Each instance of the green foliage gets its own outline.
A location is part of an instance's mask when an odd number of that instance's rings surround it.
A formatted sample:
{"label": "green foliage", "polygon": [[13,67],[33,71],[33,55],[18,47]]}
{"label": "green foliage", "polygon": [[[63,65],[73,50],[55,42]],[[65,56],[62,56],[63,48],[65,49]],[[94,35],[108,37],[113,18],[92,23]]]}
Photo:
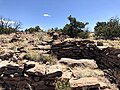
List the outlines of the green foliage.
{"label": "green foliage", "polygon": [[17,32],[21,27],[21,22],[19,20],[19,22],[11,20],[11,19],[0,16],[0,34],[8,34]]}
{"label": "green foliage", "polygon": [[56,90],[71,90],[69,80],[67,79],[60,80],[62,79],[56,81]]}
{"label": "green foliage", "polygon": [[120,26],[119,19],[117,18],[112,18],[107,22],[97,22],[95,28],[94,27],[95,32],[95,36],[98,40],[99,38],[102,39],[100,38],[105,39],[111,39],[120,38]]}
{"label": "green foliage", "polygon": [[78,37],[83,38],[81,39],[85,39],[88,38],[89,34],[89,32],[87,31],[82,32],[78,33]]}
{"label": "green foliage", "polygon": [[36,27],[30,27],[30,28],[25,30],[25,32],[29,32],[30,33],[42,31],[39,26],[34,26]]}
{"label": "green foliage", "polygon": [[[71,38],[79,36],[82,38],[86,38],[88,34],[87,33],[87,32],[82,29],[85,29],[85,26],[89,23],[85,23],[77,21],[76,18],[72,17],[71,18],[71,14],[68,18],[68,19],[70,22],[70,23],[65,25],[62,31],[63,33],[64,34],[69,35]],[[83,36],[80,36],[81,35]],[[85,36],[84,37],[84,35],[85,35]]]}
{"label": "green foliage", "polygon": [[57,34],[62,34],[62,29],[60,29],[57,27],[55,28],[48,29],[47,33],[51,36],[52,36],[54,32],[59,33]]}

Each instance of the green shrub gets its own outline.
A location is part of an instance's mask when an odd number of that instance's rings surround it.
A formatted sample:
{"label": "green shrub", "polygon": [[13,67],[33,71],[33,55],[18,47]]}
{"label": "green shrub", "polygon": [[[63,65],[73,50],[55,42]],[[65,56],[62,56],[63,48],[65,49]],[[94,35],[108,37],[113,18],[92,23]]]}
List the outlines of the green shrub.
{"label": "green shrub", "polygon": [[56,90],[71,90],[69,80],[67,79],[62,79],[64,80],[58,79],[60,80],[56,80]]}
{"label": "green shrub", "polygon": [[36,27],[31,27],[25,30],[25,32],[29,32],[30,33],[42,31],[39,26],[34,26]]}
{"label": "green shrub", "polygon": [[120,27],[119,18],[112,18],[107,22],[97,22],[95,28],[94,26],[95,34],[96,39],[111,39],[120,38]]}
{"label": "green shrub", "polygon": [[89,34],[86,30],[85,32],[80,32],[78,35],[78,37],[83,38],[81,39],[85,39],[88,38]]}

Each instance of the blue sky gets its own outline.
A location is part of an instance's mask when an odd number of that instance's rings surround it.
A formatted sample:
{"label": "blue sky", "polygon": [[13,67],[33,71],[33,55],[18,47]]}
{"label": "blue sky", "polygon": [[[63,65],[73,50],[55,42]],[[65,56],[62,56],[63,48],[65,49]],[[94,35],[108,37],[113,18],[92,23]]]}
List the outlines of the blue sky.
{"label": "blue sky", "polygon": [[77,18],[78,21],[87,22],[89,22],[88,28],[89,26],[90,30],[94,27],[97,21],[106,21],[110,19],[112,17],[116,16],[120,17],[120,0],[0,0],[0,16],[2,16],[13,19],[14,20],[19,20],[21,21],[23,25],[21,26],[24,28],[29,28],[29,27],[38,25],[43,28],[47,30],[47,29],[52,28],[58,27],[61,28],[67,23],[69,23],[68,19],[66,18],[70,15],[71,15]]}

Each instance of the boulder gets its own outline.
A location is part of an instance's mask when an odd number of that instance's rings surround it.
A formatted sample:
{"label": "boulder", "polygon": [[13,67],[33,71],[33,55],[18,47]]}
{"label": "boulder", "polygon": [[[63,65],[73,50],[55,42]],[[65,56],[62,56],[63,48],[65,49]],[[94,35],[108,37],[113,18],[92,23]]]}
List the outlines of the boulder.
{"label": "boulder", "polygon": [[59,60],[59,63],[61,63],[68,66],[73,67],[77,67],[75,66],[80,67],[86,68],[87,67],[93,69],[99,68],[98,67],[95,60],[91,59],[80,59],[76,60],[76,59],[65,58],[61,58],[61,60]]}
{"label": "boulder", "polygon": [[103,71],[99,69],[94,69],[86,68],[74,67],[76,68],[72,68],[71,71],[73,76],[78,79],[80,78],[87,77],[100,77],[98,76],[103,77],[104,76],[104,72]]}
{"label": "boulder", "polygon": [[44,41],[40,43],[42,44],[40,45],[48,45],[48,43]]}
{"label": "boulder", "polygon": [[93,77],[84,77],[86,78],[77,79],[79,80],[72,79],[68,82],[70,82],[70,87],[71,85],[72,90],[83,90],[81,89],[85,90],[83,89],[88,90],[90,89],[91,90],[93,89],[94,90],[99,90],[100,86],[98,79]]}
{"label": "boulder", "polygon": [[27,53],[20,53],[18,57],[19,60],[22,60],[26,54]]}
{"label": "boulder", "polygon": [[54,45],[62,43],[61,42],[59,39],[57,40],[53,40],[55,41],[51,44]]}
{"label": "boulder", "polygon": [[[36,62],[37,63],[33,63],[31,64],[33,68],[26,70],[26,73],[30,75],[34,75],[38,76],[45,75],[45,71],[46,71],[45,65],[40,64]],[[28,62],[27,64],[29,65]],[[34,64],[36,65],[33,65]],[[34,68],[34,66],[35,66],[35,67]]]}
{"label": "boulder", "polygon": [[9,58],[13,57],[14,51],[10,50],[5,50],[4,53],[3,52],[0,56],[0,59],[5,60],[9,60]]}
{"label": "boulder", "polygon": [[[51,46],[49,45],[38,45],[37,48],[39,50],[50,50],[51,48]],[[35,48],[34,46],[33,50]]]}
{"label": "boulder", "polygon": [[0,68],[4,67],[13,68],[18,68],[19,66],[19,65],[13,62],[10,62],[6,60],[2,61],[0,63]]}
{"label": "boulder", "polygon": [[59,34],[55,32],[54,34],[53,32],[53,37],[52,38],[53,40],[57,40],[59,36]]}
{"label": "boulder", "polygon": [[15,34],[12,38],[10,42],[11,43],[16,42],[20,40],[21,40],[21,36],[19,34]]}
{"label": "boulder", "polygon": [[62,77],[62,79],[68,79],[68,80],[72,78],[72,72],[68,71],[64,71],[66,72],[63,72]]}
{"label": "boulder", "polygon": [[46,74],[53,73],[59,71],[63,72],[67,70],[69,68],[67,66],[59,64],[55,65],[50,65],[52,66],[48,65],[46,67]]}

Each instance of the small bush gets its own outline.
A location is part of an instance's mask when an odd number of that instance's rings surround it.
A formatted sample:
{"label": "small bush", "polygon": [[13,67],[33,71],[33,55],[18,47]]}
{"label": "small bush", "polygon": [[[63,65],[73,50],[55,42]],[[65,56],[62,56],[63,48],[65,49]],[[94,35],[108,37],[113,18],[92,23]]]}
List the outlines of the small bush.
{"label": "small bush", "polygon": [[29,32],[30,33],[42,31],[39,26],[34,26],[36,27],[30,27],[30,28],[25,30],[25,32]]}
{"label": "small bush", "polygon": [[71,90],[69,80],[67,79],[60,80],[62,79],[56,81],[56,90]]}
{"label": "small bush", "polygon": [[97,22],[95,28],[94,26],[95,38],[98,39],[106,39],[104,40],[108,39],[112,40],[115,39],[120,38],[120,23],[119,18],[111,18],[109,21],[105,22]]}
{"label": "small bush", "polygon": [[86,30],[85,32],[80,32],[78,35],[78,37],[83,38],[81,39],[85,39],[88,38],[89,34]]}

